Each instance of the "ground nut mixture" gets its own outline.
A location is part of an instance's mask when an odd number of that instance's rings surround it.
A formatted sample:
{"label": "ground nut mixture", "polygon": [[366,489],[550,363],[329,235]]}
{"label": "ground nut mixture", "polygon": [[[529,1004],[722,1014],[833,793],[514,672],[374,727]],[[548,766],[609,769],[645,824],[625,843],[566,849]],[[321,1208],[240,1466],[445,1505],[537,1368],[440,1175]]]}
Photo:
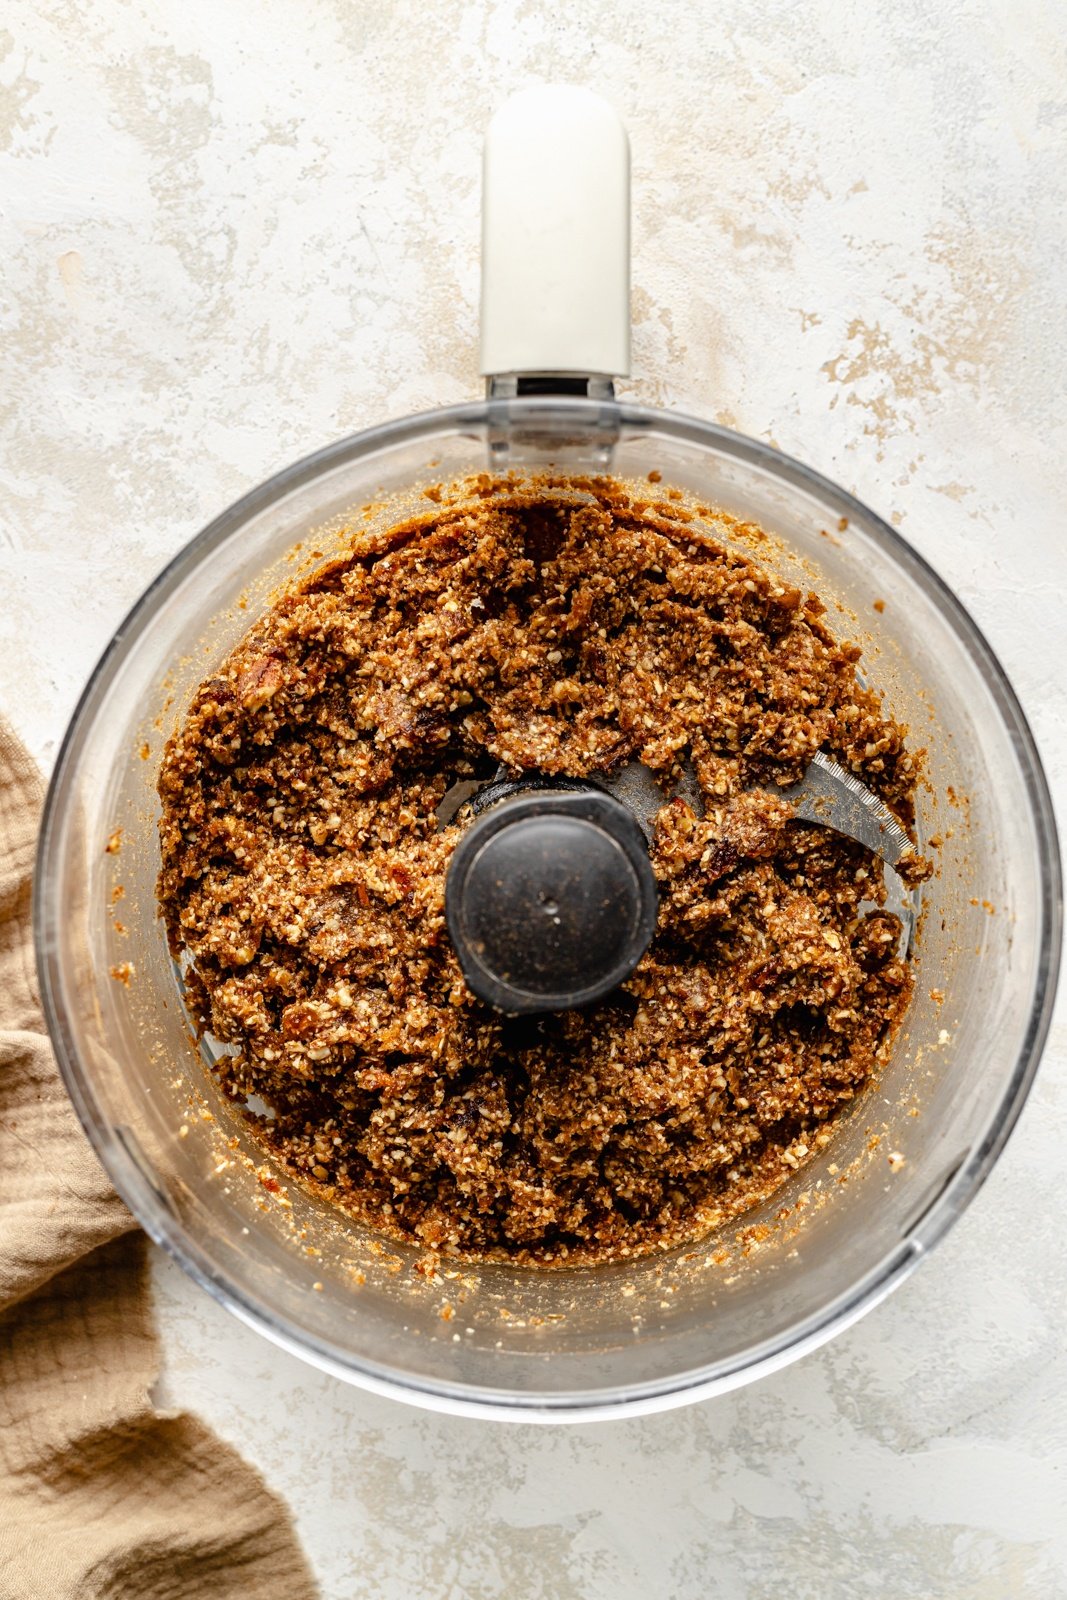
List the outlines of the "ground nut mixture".
{"label": "ground nut mixture", "polygon": [[[160,901],[197,1024],[229,1047],[217,1075],[237,1104],[254,1095],[270,1114],[246,1112],[262,1142],[290,1172],[372,1227],[450,1255],[550,1263],[620,1257],[695,1237],[769,1193],[819,1144],[883,1055],[909,997],[910,969],[897,955],[898,921],[883,909],[881,866],[859,846],[821,827],[796,823],[776,791],[798,779],[819,749],[849,766],[909,823],[918,759],[854,671],[860,651],[829,634],[820,600],[769,576],[651,484],[645,501],[607,479],[545,485],[525,494],[481,479],[460,502],[427,500],[427,514],[384,532],[349,535],[349,553],[280,598],[199,691],[163,762]],[[464,819],[439,827],[436,809],[454,782],[509,771],[594,776],[636,757],[656,771],[668,791],[686,761],[700,780],[704,816],[676,797],[659,812],[652,858],[661,898],[657,936],[629,981],[588,1010],[515,1020],[496,1014],[467,991],[445,929],[443,882]]]}

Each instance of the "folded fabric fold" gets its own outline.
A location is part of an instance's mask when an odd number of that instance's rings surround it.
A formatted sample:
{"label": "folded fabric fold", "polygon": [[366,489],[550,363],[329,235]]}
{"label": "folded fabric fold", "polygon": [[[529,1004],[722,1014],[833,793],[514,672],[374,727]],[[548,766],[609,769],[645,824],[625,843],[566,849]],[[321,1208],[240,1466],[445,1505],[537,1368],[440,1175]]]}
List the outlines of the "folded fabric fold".
{"label": "folded fabric fold", "polygon": [[82,1132],[62,1085],[41,1017],[32,952],[29,883],[43,786],[34,764],[14,734],[0,721],[0,1600],[249,1600],[314,1600],[316,1589],[286,1509],[253,1468],[194,1416],[158,1412],[149,1396],[160,1365],[160,1346],[150,1315],[146,1240],[113,1190]]}

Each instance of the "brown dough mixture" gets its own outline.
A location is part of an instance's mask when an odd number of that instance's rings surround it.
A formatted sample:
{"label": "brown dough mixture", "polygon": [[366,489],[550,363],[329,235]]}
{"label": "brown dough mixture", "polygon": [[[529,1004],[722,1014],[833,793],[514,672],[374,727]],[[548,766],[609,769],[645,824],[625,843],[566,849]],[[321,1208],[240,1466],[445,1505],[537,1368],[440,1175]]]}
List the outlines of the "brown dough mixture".
{"label": "brown dough mixture", "polygon": [[[174,954],[186,958],[188,1002],[199,1026],[233,1049],[216,1071],[237,1104],[259,1095],[273,1115],[248,1115],[259,1139],[288,1171],[373,1228],[448,1255],[554,1264],[627,1256],[697,1237],[771,1193],[829,1134],[831,1121],[882,1060],[910,995],[910,967],[896,956],[898,921],[883,909],[881,867],[861,847],[823,828],[796,823],[774,790],[798,779],[818,749],[848,765],[909,824],[919,759],[854,672],[860,650],[831,636],[818,597],[787,586],[713,536],[732,531],[725,516],[699,517],[652,489],[646,501],[612,480],[557,480],[572,503],[478,479],[463,498],[383,532],[348,534],[347,554],[282,596],[199,691],[163,762],[160,899]],[[662,898],[657,936],[631,978],[606,1001],[580,1012],[509,1021],[467,991],[444,926],[443,880],[462,823],[439,828],[435,810],[454,781],[508,770],[588,776],[636,756],[670,785],[684,759],[693,762],[706,805],[703,820],[676,797],[660,812],[652,860]]]}

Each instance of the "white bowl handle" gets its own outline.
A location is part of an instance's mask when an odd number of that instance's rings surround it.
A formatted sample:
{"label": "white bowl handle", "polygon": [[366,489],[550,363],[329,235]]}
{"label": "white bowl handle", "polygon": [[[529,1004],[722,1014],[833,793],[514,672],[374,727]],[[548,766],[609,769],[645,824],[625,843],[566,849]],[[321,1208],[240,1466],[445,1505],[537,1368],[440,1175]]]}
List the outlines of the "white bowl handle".
{"label": "white bowl handle", "polygon": [[484,146],[481,330],[481,370],[489,379],[506,374],[627,376],[630,363],[630,290],[629,145],[624,126],[607,102],[584,88],[550,84],[521,91],[508,100],[491,121]]}

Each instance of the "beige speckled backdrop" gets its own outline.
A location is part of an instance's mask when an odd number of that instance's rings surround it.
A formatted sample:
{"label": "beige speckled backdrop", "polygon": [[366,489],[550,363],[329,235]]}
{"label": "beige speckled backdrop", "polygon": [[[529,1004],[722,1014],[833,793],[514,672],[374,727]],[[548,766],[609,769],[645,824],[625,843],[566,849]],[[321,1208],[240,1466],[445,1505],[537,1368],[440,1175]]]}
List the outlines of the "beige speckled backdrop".
{"label": "beige speckled backdrop", "polygon": [[[627,119],[634,151],[635,396],[719,419],[807,459],[889,515],[962,594],[1006,661],[1029,711],[1062,801],[1067,763],[1066,361],[1067,9],[1051,0],[782,0],[409,3],[357,0],[9,0],[0,16],[0,410],[4,416],[0,468],[0,702],[48,764],[81,684],[124,610],[173,551],[227,501],[293,456],[362,424],[477,393],[478,159],[484,121],[509,89],[553,76],[600,88]],[[1067,1055],[1061,1023],[1022,1125],[990,1185],[933,1262],[867,1321],[800,1365],[742,1393],[657,1419],[554,1432],[434,1418],[341,1387],[276,1352],[231,1321],[160,1259],[156,1282],[167,1347],[166,1393],[199,1408],[255,1458],[292,1503],[328,1600],[765,1600],[1062,1598],[1067,1592],[1067,1255],[1061,1218],[1067,1173]]]}

